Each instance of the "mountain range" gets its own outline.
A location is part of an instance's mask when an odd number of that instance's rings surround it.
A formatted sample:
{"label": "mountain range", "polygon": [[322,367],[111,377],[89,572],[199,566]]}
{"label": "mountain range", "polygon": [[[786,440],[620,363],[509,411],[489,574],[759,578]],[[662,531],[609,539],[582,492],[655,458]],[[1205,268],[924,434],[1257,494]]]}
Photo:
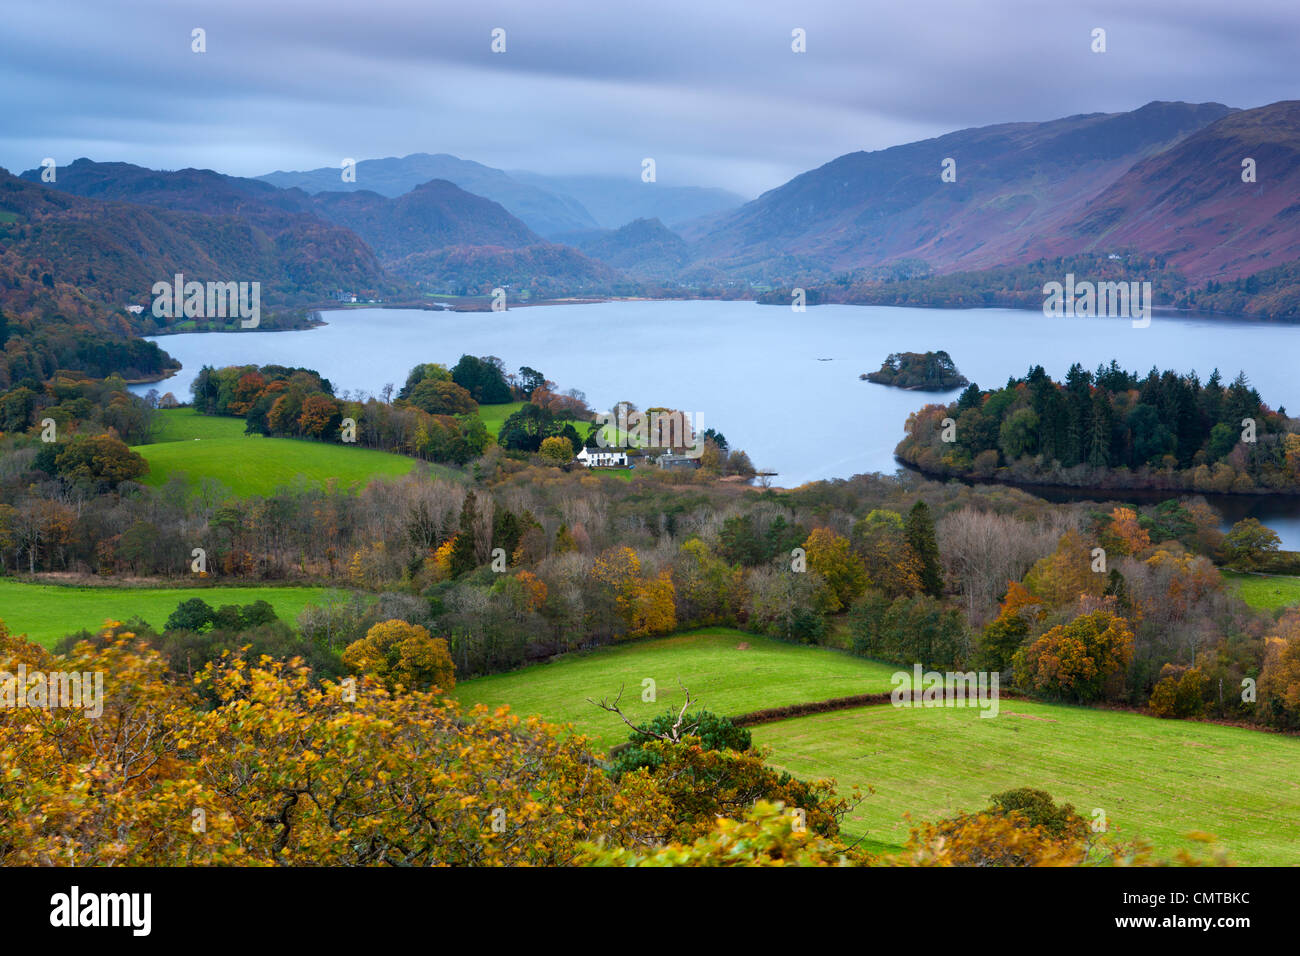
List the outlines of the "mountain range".
{"label": "mountain range", "polygon": [[631,180],[596,176],[548,176],[526,171],[507,172],[447,154],[414,153],[409,156],[360,161],[355,164],[355,179],[345,181],[342,166],[292,172],[276,171],[256,178],[282,188],[297,188],[309,193],[366,190],[394,198],[434,179],[446,180],[469,192],[493,200],[541,236],[551,239],[582,237],[601,230],[618,228],[638,218],[659,218],[673,225],[743,204],[744,198],[724,190],[642,183],[638,175]]}
{"label": "mountain range", "polygon": [[[244,179],[209,170],[156,171],[124,163],[77,160],[43,183],[40,170],[0,175],[0,305],[25,337],[56,321],[114,335],[160,330],[150,315],[122,316],[126,304],[146,305],[152,284],[180,272],[195,280],[261,280],[264,308],[272,311],[318,307],[341,293],[413,304],[432,294],[483,295],[500,286],[519,299],[612,295],[747,295],[781,302],[781,289],[803,284],[814,301],[980,303],[1055,268],[1050,262],[1120,262],[1129,275],[1156,269],[1162,287],[1191,301],[1202,286],[1209,303],[1281,317],[1300,315],[1300,101],[1286,101],[1243,111],[1215,103],[1154,102],[1133,111],[972,128],[893,148],[843,155],[747,202],[722,191],[601,178],[511,173],[443,154],[361,161],[353,184],[333,168]],[[84,349],[74,335],[37,363],[76,362]]]}

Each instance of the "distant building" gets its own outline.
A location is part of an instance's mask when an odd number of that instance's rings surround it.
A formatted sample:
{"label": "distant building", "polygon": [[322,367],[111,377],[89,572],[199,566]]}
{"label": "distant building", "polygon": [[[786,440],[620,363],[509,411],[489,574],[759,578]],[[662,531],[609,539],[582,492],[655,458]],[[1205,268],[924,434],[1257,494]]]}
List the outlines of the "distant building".
{"label": "distant building", "polygon": [[140,314],[144,312],[144,307],[139,305],[129,305],[125,307],[126,311],[133,314]]}
{"label": "distant building", "polygon": [[698,469],[701,463],[699,457],[695,457],[667,452],[658,456],[657,463],[661,469],[670,470],[691,470]]}
{"label": "distant building", "polygon": [[587,468],[604,467],[626,467],[629,463],[625,450],[613,448],[584,448],[576,455],[576,460],[580,462]]}

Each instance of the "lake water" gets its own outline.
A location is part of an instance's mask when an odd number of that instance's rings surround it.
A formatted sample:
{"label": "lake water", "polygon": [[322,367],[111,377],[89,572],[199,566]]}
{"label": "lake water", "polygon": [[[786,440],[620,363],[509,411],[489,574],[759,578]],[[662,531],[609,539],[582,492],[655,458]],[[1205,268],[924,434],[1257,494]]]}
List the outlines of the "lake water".
{"label": "lake water", "polygon": [[[1134,328],[1129,320],[1105,318],[1049,319],[1037,312],[999,309],[951,310],[856,306],[816,306],[803,313],[749,302],[659,301],[544,306],[489,313],[367,309],[326,312],[324,327],[292,332],[191,333],[154,339],[185,367],[166,382],[132,388],[141,394],[154,387],[187,402],[190,384],[201,365],[282,364],[317,369],[337,390],[375,394],[388,382],[400,387],[411,367],[424,361],[453,365],[462,353],[499,356],[511,371],[524,364],[540,370],[563,390],[579,388],[597,410],[626,399],[640,408],[663,405],[699,414],[763,470],[776,471],[778,486],[874,471],[891,473],[898,467],[892,455],[908,413],[928,402],[949,401],[958,393],[915,393],[859,381],[859,373],[876,369],[890,352],[946,349],[965,376],[987,389],[1040,363],[1058,381],[1075,360],[1091,369],[1114,358],[1127,369],[1144,372],[1152,367],[1198,372],[1203,381],[1216,366],[1227,381],[1243,369],[1268,404],[1300,412],[1300,326],[1155,316],[1147,328]],[[1281,533],[1287,546],[1300,548],[1300,503],[1262,500],[1245,507]]]}

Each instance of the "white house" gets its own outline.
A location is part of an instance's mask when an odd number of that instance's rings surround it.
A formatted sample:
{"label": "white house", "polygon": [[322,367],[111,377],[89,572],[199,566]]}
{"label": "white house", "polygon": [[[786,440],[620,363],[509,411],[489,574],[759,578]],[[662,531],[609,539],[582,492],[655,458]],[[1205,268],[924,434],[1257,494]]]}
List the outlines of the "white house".
{"label": "white house", "polygon": [[626,452],[622,449],[612,448],[584,448],[576,455],[576,460],[580,462],[589,468],[600,467],[626,467],[628,463]]}

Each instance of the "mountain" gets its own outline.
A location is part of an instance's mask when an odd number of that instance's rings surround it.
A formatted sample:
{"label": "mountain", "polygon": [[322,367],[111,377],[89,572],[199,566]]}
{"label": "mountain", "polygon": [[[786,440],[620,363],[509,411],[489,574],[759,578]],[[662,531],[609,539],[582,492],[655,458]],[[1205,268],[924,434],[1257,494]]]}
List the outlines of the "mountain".
{"label": "mountain", "polygon": [[415,153],[404,157],[359,161],[356,165],[356,182],[342,182],[341,168],[326,167],[302,172],[277,171],[256,178],[277,187],[300,189],[308,193],[370,191],[392,199],[432,180],[445,180],[471,193],[495,201],[537,233],[548,238],[598,228],[598,224],[580,203],[568,196],[557,195],[542,188],[520,182],[501,170],[446,154]]}
{"label": "mountain", "polygon": [[621,228],[578,243],[578,248],[588,256],[639,278],[665,278],[677,275],[690,260],[689,249],[684,239],[664,226],[658,219],[637,219]]}
{"label": "mountain", "polygon": [[[197,242],[176,260],[193,264],[180,271],[200,281],[230,277],[262,281],[264,305],[271,307],[322,301],[338,290],[369,293],[383,299],[416,297],[409,280],[426,289],[479,288],[479,272],[495,257],[503,270],[485,292],[516,276],[522,286],[555,294],[584,294],[624,280],[614,272],[570,249],[567,255],[544,251],[545,241],[498,204],[442,180],[429,181],[393,198],[366,190],[309,194],[297,188],[284,189],[260,180],[233,177],[207,170],[156,171],[123,163],[96,163],[82,159],[58,171],[56,183],[44,186],[36,169],[22,175],[42,190],[130,204],[182,219],[181,233]],[[538,247],[524,262],[500,259],[501,251]],[[555,265],[556,274],[542,282],[540,262]],[[477,246],[492,250],[490,254],[469,254]],[[460,250],[457,255],[436,256],[443,250]],[[202,257],[215,249],[221,255]]]}
{"label": "mountain", "polygon": [[338,290],[366,290],[387,296],[402,291],[385,274],[375,254],[356,234],[319,216],[309,195],[205,170],[156,171],[124,163],[100,163],[80,159],[58,170],[55,183],[40,183],[40,170],[25,171],[20,177],[46,196],[43,202],[30,201],[28,211],[40,228],[26,239],[52,247],[64,241],[79,245],[104,232],[118,231],[101,249],[64,248],[74,256],[62,265],[108,259],[107,269],[95,269],[95,287],[85,291],[120,308],[128,302],[144,304],[152,284],[179,272],[196,281],[261,281],[263,306],[272,311],[321,301]]}
{"label": "mountain", "polygon": [[[1138,162],[1087,204],[1077,222],[1053,243],[1054,249],[1099,250],[1128,248],[1167,255],[1169,263],[1195,281],[1238,277],[1300,258],[1300,101],[1285,101],[1254,109],[1234,111],[1162,152]],[[1247,157],[1256,161],[1255,183],[1243,182],[1243,162]]]}
{"label": "mountain", "polygon": [[311,198],[313,206],[322,217],[355,233],[385,262],[449,246],[486,245],[516,248],[543,242],[540,237],[496,202],[470,193],[445,180],[433,180],[394,198],[367,191],[320,193]]}
{"label": "mountain", "polygon": [[613,270],[571,248],[546,242],[496,202],[470,193],[445,180],[433,180],[393,199],[368,191],[319,193],[311,199],[324,218],[349,228],[366,241],[393,274],[430,291],[457,294],[483,294],[501,286],[528,291],[532,298],[607,293],[618,287],[629,295],[626,280]]}
{"label": "mountain", "polygon": [[658,219],[672,228],[700,218],[739,207],[745,200],[739,195],[717,188],[673,186],[642,182],[638,176],[631,178],[592,176],[552,176],[523,171],[513,171],[509,174],[520,182],[533,185],[558,195],[565,195],[580,203],[594,218],[600,227],[608,229],[618,228],[636,219]]}
{"label": "mountain", "polygon": [[[728,270],[734,276],[762,284],[820,273],[824,276],[906,260],[923,260],[935,273],[968,270],[1037,259],[1082,218],[1089,203],[1122,178],[1136,164],[1172,147],[1234,111],[1223,105],[1154,102],[1129,113],[1081,115],[1040,123],[1013,123],[963,130],[936,138],[877,151],[850,153],[804,174],[733,211],[683,228],[696,260]],[[942,163],[955,159],[955,182],[941,181]]]}

